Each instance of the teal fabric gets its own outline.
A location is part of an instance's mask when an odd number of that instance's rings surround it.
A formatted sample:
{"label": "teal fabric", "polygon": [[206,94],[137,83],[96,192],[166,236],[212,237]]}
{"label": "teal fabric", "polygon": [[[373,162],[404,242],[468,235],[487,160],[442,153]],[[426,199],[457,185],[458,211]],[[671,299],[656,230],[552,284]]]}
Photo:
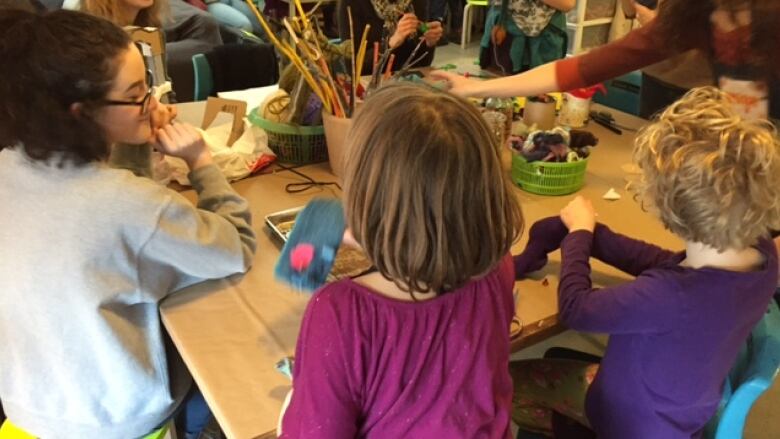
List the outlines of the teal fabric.
{"label": "teal fabric", "polygon": [[[568,36],[566,32],[566,18],[564,12],[558,11],[552,18],[547,27],[537,37],[528,37],[521,31],[510,17],[503,20],[508,37],[512,39],[510,47],[510,57],[512,61],[512,72],[506,73],[515,73],[533,68],[565,57],[568,43]],[[501,21],[501,7],[491,6],[487,14],[485,26],[485,32],[481,41],[480,59],[484,59],[485,51],[493,49],[490,41],[491,29]],[[497,50],[507,50],[503,47]]]}

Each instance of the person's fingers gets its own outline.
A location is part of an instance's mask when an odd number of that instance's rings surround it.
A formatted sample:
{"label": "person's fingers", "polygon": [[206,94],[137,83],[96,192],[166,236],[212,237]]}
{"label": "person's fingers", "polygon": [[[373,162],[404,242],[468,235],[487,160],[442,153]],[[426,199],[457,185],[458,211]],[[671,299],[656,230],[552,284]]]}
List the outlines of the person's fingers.
{"label": "person's fingers", "polygon": [[172,150],[172,146],[173,142],[169,135],[167,134],[165,130],[161,128],[157,130],[156,135],[156,141],[158,148],[164,153],[168,154]]}
{"label": "person's fingers", "polygon": [[171,145],[175,148],[183,144],[185,135],[186,135],[182,130],[180,123],[176,122],[165,126],[164,130],[171,140]]}
{"label": "person's fingers", "polygon": [[415,22],[405,23],[398,27],[404,34],[408,34],[413,32],[416,31],[417,25]]}
{"label": "person's fingers", "polygon": [[187,132],[186,126],[187,125],[180,122],[174,122],[170,124],[172,130],[174,130],[178,135],[182,137],[186,136]]}
{"label": "person's fingers", "polygon": [[186,134],[187,145],[193,145],[202,139],[201,133],[194,127],[190,125],[186,124],[183,127]]}
{"label": "person's fingers", "polygon": [[425,33],[424,37],[428,39],[438,39],[442,36],[443,32],[441,30],[431,31],[429,29],[429,31]]}
{"label": "person's fingers", "polygon": [[461,76],[450,72],[449,72],[441,70],[435,70],[429,73],[429,75],[435,79],[451,81],[457,77]]}

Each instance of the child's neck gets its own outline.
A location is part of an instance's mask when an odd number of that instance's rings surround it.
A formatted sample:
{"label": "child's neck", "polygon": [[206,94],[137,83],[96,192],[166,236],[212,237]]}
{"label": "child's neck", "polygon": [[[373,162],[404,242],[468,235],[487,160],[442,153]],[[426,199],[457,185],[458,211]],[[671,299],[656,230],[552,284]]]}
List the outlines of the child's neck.
{"label": "child's neck", "polygon": [[686,258],[682,261],[680,265],[696,269],[706,267],[714,268],[738,272],[746,272],[759,270],[765,261],[763,254],[753,247],[738,250],[736,249],[727,249],[721,252],[710,246],[701,243],[686,241]]}
{"label": "child's neck", "polygon": [[400,289],[391,281],[385,278],[378,272],[374,272],[354,278],[354,282],[366,287],[385,297],[405,301],[425,301],[436,297],[436,292],[431,292],[423,293],[415,292],[413,299],[411,294]]}

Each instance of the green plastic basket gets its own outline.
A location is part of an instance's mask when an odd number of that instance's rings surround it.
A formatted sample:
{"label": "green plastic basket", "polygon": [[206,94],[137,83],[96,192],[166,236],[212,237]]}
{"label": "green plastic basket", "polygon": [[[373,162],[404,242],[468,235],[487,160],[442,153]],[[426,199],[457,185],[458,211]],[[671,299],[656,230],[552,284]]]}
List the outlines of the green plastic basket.
{"label": "green plastic basket", "polygon": [[263,118],[258,113],[258,109],[254,108],[248,116],[251,123],[265,130],[268,136],[268,145],[276,155],[278,160],[298,164],[306,164],[327,161],[328,157],[326,143],[323,126],[301,126],[274,122]]}
{"label": "green plastic basket", "polygon": [[513,153],[511,175],[514,182],[522,189],[531,193],[543,195],[565,195],[578,191],[584,184],[585,175],[587,164],[587,158],[579,161],[562,163],[537,161],[528,163],[519,153]]}

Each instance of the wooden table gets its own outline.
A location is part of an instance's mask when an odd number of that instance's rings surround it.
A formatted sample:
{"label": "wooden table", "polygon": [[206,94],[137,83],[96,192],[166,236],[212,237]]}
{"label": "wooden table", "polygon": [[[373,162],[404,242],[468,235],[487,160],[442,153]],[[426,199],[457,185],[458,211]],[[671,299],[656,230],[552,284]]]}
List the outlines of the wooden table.
{"label": "wooden table", "polygon": [[[225,433],[232,439],[258,438],[275,428],[282,401],[290,386],[289,380],[274,369],[275,362],[285,356],[293,354],[303,312],[310,295],[297,292],[274,280],[272,270],[280,251],[264,224],[266,214],[303,205],[314,196],[340,196],[337,189],[314,189],[302,194],[287,194],[284,189],[285,184],[302,180],[287,170],[235,182],[234,188],[249,200],[253,215],[253,226],[258,236],[258,248],[252,269],[246,275],[202,283],[175,294],[164,302],[161,308],[163,321]],[[633,132],[618,136],[595,124],[588,127],[600,140],[589,161],[585,187],[578,193],[592,199],[600,220],[619,232],[633,235],[669,248],[682,249],[682,243],[663,228],[659,221],[643,210],[624,189],[626,174],[620,166],[630,163]],[[557,288],[560,253],[552,254],[548,266],[532,278],[516,283],[520,294],[516,313],[525,324],[522,336],[512,341],[512,350],[518,350],[564,330],[557,320]],[[573,196],[547,197],[533,195],[517,189],[516,194],[522,205],[527,228],[536,220],[557,214]],[[594,260],[594,283],[608,285],[624,281],[628,277]],[[327,164],[316,164],[298,169],[316,180],[334,181]],[[620,123],[638,127],[642,120],[613,112]],[[605,201],[601,196],[610,188],[615,188],[624,197],[617,201]],[[514,254],[524,247],[527,234],[513,248]],[[179,115],[195,114],[194,108],[186,108]],[[192,122],[199,123],[199,119],[192,116]]]}

